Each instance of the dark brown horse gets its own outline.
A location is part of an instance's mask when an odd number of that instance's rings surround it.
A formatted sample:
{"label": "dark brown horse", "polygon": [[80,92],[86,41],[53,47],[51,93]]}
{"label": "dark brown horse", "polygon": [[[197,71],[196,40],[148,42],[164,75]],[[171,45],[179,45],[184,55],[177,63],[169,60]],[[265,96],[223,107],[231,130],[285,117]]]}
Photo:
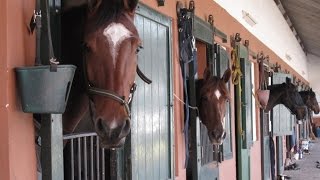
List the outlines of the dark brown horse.
{"label": "dark brown horse", "polygon": [[270,111],[273,107],[279,104],[283,104],[285,106],[290,110],[292,114],[296,115],[296,118],[299,120],[305,118],[306,114],[306,109],[302,99],[300,95],[297,90],[297,87],[291,83],[290,82],[286,82],[286,83],[272,85],[267,87],[270,91],[269,101],[265,110],[266,112]]}
{"label": "dark brown horse", "polygon": [[320,110],[318,101],[317,101],[315,92],[313,92],[312,87],[310,90],[306,91],[300,91],[299,94],[300,94],[305,105],[310,109],[316,114],[320,114],[319,113]]}
{"label": "dark brown horse", "polygon": [[198,104],[200,119],[207,129],[209,138],[212,144],[217,145],[222,144],[225,137],[225,120],[226,104],[230,98],[230,94],[226,85],[230,78],[231,74],[231,70],[229,69],[226,70],[221,78],[216,76],[212,76],[210,71],[207,68],[204,73],[204,79],[197,82],[197,88],[199,92],[199,99]]}
{"label": "dark brown horse", "polygon": [[130,110],[129,106],[135,87],[134,83],[137,66],[137,57],[136,53],[140,46],[140,39],[136,28],[133,21],[138,0],[82,0],[78,1],[72,0],[64,2],[63,6],[64,12],[62,16],[62,58],[64,62],[74,64],[78,66],[66,111],[63,118],[64,124],[64,132],[69,133],[94,129],[99,136],[102,147],[107,148],[113,148],[123,146],[126,137],[130,131]]}

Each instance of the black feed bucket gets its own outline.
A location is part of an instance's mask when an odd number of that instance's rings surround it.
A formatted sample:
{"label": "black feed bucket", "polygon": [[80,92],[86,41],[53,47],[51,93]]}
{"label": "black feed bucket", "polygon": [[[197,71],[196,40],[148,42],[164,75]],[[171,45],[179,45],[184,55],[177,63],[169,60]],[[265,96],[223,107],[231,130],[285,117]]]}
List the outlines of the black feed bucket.
{"label": "black feed bucket", "polygon": [[46,66],[42,66],[22,67],[15,69],[16,73],[17,83],[19,91],[21,98],[21,102],[23,111],[27,113],[47,113],[60,114],[64,113],[67,102],[73,79],[76,68],[74,65],[57,65],[57,72],[50,72],[50,65]]}

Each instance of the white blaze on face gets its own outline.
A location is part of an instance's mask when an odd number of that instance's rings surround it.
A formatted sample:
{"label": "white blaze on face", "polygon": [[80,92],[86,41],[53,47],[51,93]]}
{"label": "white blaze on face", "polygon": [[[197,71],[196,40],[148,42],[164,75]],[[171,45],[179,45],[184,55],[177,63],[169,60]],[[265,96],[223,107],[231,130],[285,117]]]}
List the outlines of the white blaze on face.
{"label": "white blaze on face", "polygon": [[114,120],[110,123],[110,127],[108,128],[112,129],[115,129],[117,126],[117,122],[118,121]]}
{"label": "white blaze on face", "polygon": [[113,64],[115,68],[116,63],[117,51],[118,46],[122,41],[131,36],[131,33],[123,24],[119,23],[112,23],[106,28],[105,28],[103,33],[105,37],[106,36],[110,46],[113,59]]}
{"label": "white blaze on face", "polygon": [[218,100],[221,96],[221,94],[219,90],[216,90],[214,93]]}

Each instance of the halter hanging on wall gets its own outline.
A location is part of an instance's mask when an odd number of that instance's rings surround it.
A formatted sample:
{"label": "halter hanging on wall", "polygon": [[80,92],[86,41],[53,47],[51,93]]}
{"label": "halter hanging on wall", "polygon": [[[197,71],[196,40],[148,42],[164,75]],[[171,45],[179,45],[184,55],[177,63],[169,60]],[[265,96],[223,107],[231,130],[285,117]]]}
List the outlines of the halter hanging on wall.
{"label": "halter hanging on wall", "polygon": [[[179,44],[179,57],[182,75],[184,92],[185,100],[184,98],[185,116],[185,125],[184,129],[185,139],[185,148],[186,152],[185,157],[185,167],[187,167],[189,156],[189,120],[190,122],[189,112],[190,108],[187,84],[187,78],[192,79],[197,71],[196,64],[196,51],[197,51],[195,43],[195,38],[193,34],[193,30],[194,14],[195,6],[194,1],[189,1],[189,8],[184,8],[181,2],[179,0],[176,5],[177,14],[178,18],[178,22]],[[188,68],[190,63],[193,63],[194,68],[190,71],[194,73],[189,73],[190,69]]]}

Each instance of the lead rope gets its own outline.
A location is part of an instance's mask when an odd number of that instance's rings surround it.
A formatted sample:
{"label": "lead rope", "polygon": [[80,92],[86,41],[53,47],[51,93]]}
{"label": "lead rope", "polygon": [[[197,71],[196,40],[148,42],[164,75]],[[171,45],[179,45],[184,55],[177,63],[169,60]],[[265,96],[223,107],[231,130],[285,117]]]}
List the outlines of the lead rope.
{"label": "lead rope", "polygon": [[[241,90],[242,92],[241,83],[241,78],[243,74],[242,74],[241,70],[239,54],[239,46],[240,45],[236,44],[235,45],[232,51],[231,50],[232,67],[232,83],[237,86],[239,86],[240,95],[239,93],[238,96],[241,96]],[[244,133],[242,127],[241,121],[239,121],[237,122],[239,129],[239,133],[243,139],[243,137]],[[240,98],[241,100],[241,97]],[[240,105],[241,107],[241,104]]]}
{"label": "lead rope", "polygon": [[198,107],[188,105],[175,94],[173,94],[176,99],[183,104],[188,106],[189,109],[196,110],[197,112],[198,117],[199,115],[199,111]]}
{"label": "lead rope", "polygon": [[232,82],[234,85],[238,85],[243,74],[242,74],[240,65],[240,61],[238,53],[239,52],[238,49],[239,48],[237,44],[234,49],[233,49],[231,53],[232,65]]}

